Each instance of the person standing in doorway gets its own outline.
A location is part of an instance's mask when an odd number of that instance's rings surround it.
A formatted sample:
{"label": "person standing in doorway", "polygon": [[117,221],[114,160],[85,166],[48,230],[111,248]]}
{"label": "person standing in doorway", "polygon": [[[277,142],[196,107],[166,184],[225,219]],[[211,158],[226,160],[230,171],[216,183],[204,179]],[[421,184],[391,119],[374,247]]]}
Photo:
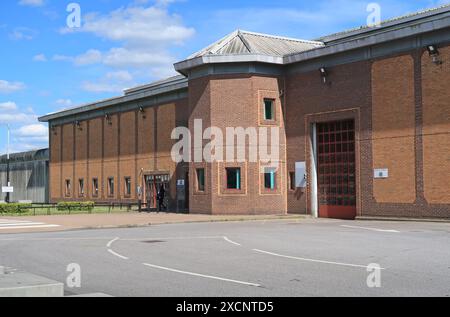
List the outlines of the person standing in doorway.
{"label": "person standing in doorway", "polygon": [[164,208],[164,210],[168,207],[164,205],[165,196],[165,192],[164,185],[161,185],[159,189],[157,197],[158,201],[158,211],[162,211]]}

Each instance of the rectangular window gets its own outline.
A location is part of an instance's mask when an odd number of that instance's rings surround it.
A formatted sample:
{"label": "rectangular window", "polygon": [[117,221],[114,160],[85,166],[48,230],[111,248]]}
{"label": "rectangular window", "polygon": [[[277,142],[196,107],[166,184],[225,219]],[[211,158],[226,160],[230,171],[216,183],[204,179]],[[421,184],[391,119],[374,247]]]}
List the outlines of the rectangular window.
{"label": "rectangular window", "polygon": [[274,105],[275,101],[272,99],[264,99],[264,120],[274,120]]}
{"label": "rectangular window", "polygon": [[267,168],[265,171],[264,176],[264,185],[265,189],[273,190],[276,189],[276,173],[275,169],[271,168]]}
{"label": "rectangular window", "polygon": [[92,181],[92,194],[94,197],[98,197],[99,192],[98,179],[96,178],[95,177]]}
{"label": "rectangular window", "polygon": [[131,196],[131,178],[129,177],[125,177],[125,183],[124,181],[125,189],[125,196]]}
{"label": "rectangular window", "polygon": [[241,169],[239,168],[227,168],[226,171],[226,177],[227,177],[226,181],[227,185],[227,189],[231,189],[240,190],[241,188]]}
{"label": "rectangular window", "polygon": [[114,196],[114,178],[110,177],[109,179],[108,177],[108,196]]}
{"label": "rectangular window", "polygon": [[197,190],[202,192],[205,191],[205,169],[201,168],[203,169],[197,169]]}
{"label": "rectangular window", "polygon": [[71,182],[68,178],[66,181],[65,179],[65,196],[68,196],[68,198],[71,194]]}
{"label": "rectangular window", "polygon": [[79,179],[79,196],[82,197],[83,197],[85,193],[84,190],[84,179]]}
{"label": "rectangular window", "polygon": [[289,174],[290,186],[289,184],[290,188],[291,191],[295,191],[296,189],[295,176],[295,172],[290,172]]}

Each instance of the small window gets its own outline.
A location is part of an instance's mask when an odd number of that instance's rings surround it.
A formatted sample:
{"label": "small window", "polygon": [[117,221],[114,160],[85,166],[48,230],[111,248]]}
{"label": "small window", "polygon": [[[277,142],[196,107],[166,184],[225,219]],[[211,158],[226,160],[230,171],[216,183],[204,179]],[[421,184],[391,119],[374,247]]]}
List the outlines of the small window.
{"label": "small window", "polygon": [[226,181],[227,185],[227,189],[231,189],[240,190],[241,188],[241,169],[239,168],[227,168],[226,171],[226,175],[227,179]]}
{"label": "small window", "polygon": [[205,169],[201,168],[202,169],[197,169],[197,190],[202,192],[205,191]]}
{"label": "small window", "polygon": [[82,197],[83,197],[85,193],[84,188],[84,179],[79,179],[79,196]]}
{"label": "small window", "polygon": [[108,195],[110,196],[114,196],[114,178],[110,177],[109,179],[108,177]]}
{"label": "small window", "polygon": [[131,178],[129,177],[125,177],[125,183],[124,181],[125,189],[125,196],[131,196]]}
{"label": "small window", "polygon": [[275,101],[272,99],[264,99],[264,120],[274,120],[274,105]]}
{"label": "small window", "polygon": [[271,168],[267,168],[265,171],[264,176],[264,185],[265,189],[273,190],[276,189],[276,173],[275,169]]}
{"label": "small window", "polygon": [[295,172],[290,172],[289,175],[289,181],[290,179],[289,187],[290,185],[289,189],[292,191],[295,191],[296,189],[295,176]]}
{"label": "small window", "polygon": [[71,194],[71,182],[68,178],[66,181],[65,179],[65,196],[70,196]]}
{"label": "small window", "polygon": [[98,179],[96,178],[95,177],[92,181],[92,194],[94,197],[98,197],[99,192]]}

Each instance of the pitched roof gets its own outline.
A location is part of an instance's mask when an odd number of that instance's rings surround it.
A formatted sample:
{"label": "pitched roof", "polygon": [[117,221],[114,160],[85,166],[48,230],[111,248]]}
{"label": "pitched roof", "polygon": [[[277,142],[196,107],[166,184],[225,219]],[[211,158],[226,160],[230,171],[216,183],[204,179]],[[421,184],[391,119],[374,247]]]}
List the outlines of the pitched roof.
{"label": "pitched roof", "polygon": [[251,54],[266,55],[280,57],[289,54],[301,52],[324,46],[323,42],[315,41],[310,41],[269,35],[245,31],[237,30],[198,52],[191,55],[188,59],[211,55],[238,55]]}

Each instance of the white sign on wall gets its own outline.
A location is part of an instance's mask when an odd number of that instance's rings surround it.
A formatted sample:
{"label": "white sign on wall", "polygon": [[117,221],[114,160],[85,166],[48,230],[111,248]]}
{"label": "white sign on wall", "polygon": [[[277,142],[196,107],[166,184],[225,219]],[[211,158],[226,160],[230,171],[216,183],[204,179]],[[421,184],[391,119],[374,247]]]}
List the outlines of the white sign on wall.
{"label": "white sign on wall", "polygon": [[374,172],[374,178],[377,179],[384,179],[389,178],[389,170],[387,169],[375,169]]}
{"label": "white sign on wall", "polygon": [[13,193],[14,191],[13,187],[11,186],[3,186],[2,189],[2,193]]}

